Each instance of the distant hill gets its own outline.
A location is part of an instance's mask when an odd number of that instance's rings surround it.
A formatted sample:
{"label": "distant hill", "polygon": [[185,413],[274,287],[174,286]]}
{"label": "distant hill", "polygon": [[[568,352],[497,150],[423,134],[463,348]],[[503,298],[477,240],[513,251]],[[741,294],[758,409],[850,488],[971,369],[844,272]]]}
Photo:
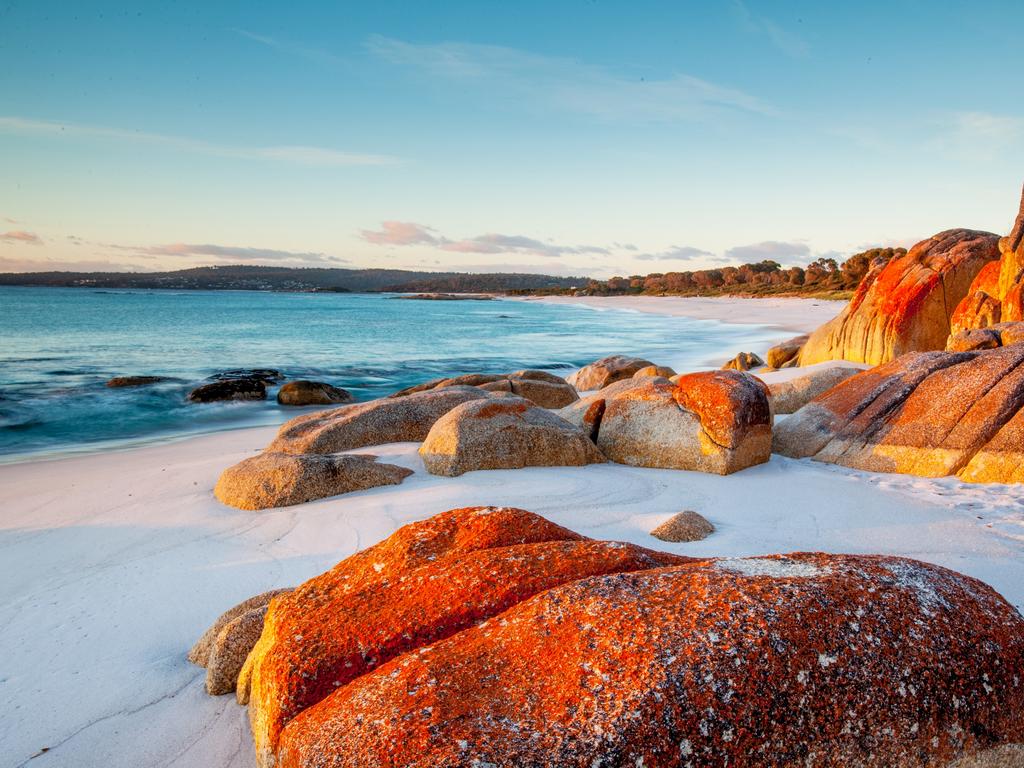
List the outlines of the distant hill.
{"label": "distant hill", "polygon": [[590,281],[585,277],[562,277],[534,274],[504,273],[483,274],[374,269],[301,268],[238,265],[202,267],[166,272],[139,273],[103,272],[80,273],[75,272],[1,273],[0,285],[19,286],[46,286],[157,289],[263,290],[276,291],[401,292],[486,292],[564,290],[585,285]]}

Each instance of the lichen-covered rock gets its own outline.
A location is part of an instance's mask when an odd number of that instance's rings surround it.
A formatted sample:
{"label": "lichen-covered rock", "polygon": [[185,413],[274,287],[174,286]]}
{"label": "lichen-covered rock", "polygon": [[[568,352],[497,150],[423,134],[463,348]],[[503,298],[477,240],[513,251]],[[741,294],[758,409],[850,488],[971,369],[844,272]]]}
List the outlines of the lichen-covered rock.
{"label": "lichen-covered rock", "polygon": [[664,366],[652,365],[639,369],[632,377],[638,379],[655,377],[670,378],[678,374],[670,367]]}
{"label": "lichen-covered rock", "polygon": [[491,397],[488,393],[475,387],[453,386],[418,393],[398,398],[385,398],[300,416],[285,423],[267,450],[295,454],[327,454],[381,444],[423,440],[436,420],[459,404]]}
{"label": "lichen-covered rock", "polygon": [[637,371],[655,365],[650,361],[638,358],[618,355],[613,355],[596,361],[581,368],[567,378],[568,382],[580,391],[588,391],[599,390],[611,384],[621,380],[631,378]]}
{"label": "lichen-covered rock", "polygon": [[512,469],[533,466],[580,466],[592,463],[603,463],[605,459],[586,433],[548,410],[541,408],[524,398],[512,396],[481,401],[468,402],[453,409],[434,424],[419,451],[427,470],[433,474],[456,476],[468,471],[487,469]]}
{"label": "lichen-covered rock", "polygon": [[988,329],[968,329],[951,334],[946,345],[946,350],[956,352],[997,348],[1000,344],[1000,334]]}
{"label": "lichen-covered rock", "polygon": [[188,660],[194,664],[205,667],[213,644],[222,629],[233,620],[257,608],[265,607],[275,597],[291,590],[291,588],[270,590],[247,599],[221,614],[193,646],[188,655]]}
{"label": "lichen-covered rock", "polygon": [[1001,303],[999,299],[999,278],[1001,266],[999,259],[986,264],[972,282],[967,294],[957,305],[951,317],[951,335],[967,330],[988,327],[1001,321]]}
{"label": "lichen-covered rock", "polygon": [[1011,321],[996,324],[987,329],[996,332],[999,336],[1000,346],[1010,346],[1016,344],[1024,343],[1024,321]]}
{"label": "lichen-covered rock", "polygon": [[[258,763],[272,766],[280,732],[292,718],[374,669],[405,653],[424,654],[427,646],[477,624],[538,593],[564,583],[589,576],[673,565],[691,560],[630,545],[588,540],[530,513],[508,508],[473,508],[450,511],[400,529],[388,539],[339,563],[330,571],[301,585],[292,593],[273,602],[265,621],[264,631],[249,660],[249,707]],[[370,753],[357,749],[346,758],[360,764],[372,764]]]}
{"label": "lichen-covered rock", "polygon": [[932,477],[956,474],[969,481],[1017,482],[1022,478],[1019,469],[1024,421],[1024,344],[983,351],[910,353],[882,366],[863,371],[832,388],[775,427],[774,450],[787,456],[804,457],[870,471],[909,473]]}
{"label": "lichen-covered rock", "polygon": [[226,469],[221,475],[214,489],[215,496],[224,504],[246,510],[257,510],[299,504],[313,500],[380,486],[400,484],[405,477],[413,474],[411,470],[394,465],[376,463],[376,457],[367,455],[295,455],[276,452],[265,452]]}
{"label": "lichen-covered rock", "polygon": [[201,385],[191,390],[187,396],[188,401],[196,403],[203,403],[232,400],[262,400],[266,398],[266,384],[264,379],[255,378],[228,378]]}
{"label": "lichen-covered rock", "polygon": [[304,380],[296,380],[285,383],[277,393],[277,402],[282,405],[299,406],[340,404],[352,402],[353,398],[352,394],[346,390],[326,383]]}
{"label": "lichen-covered rock", "polygon": [[862,281],[849,305],[835,318],[812,333],[800,352],[799,365],[809,365],[833,359],[843,359],[875,365],[887,362],[907,352],[944,349],[950,331],[952,314],[958,302],[966,296],[973,280],[987,264],[998,258],[998,236],[991,233],[962,229],[942,232],[916,245],[905,255],[872,269]]}
{"label": "lichen-covered rock", "polygon": [[280,734],[279,768],[344,768],[360,766],[668,766],[762,768],[874,766],[924,768],[1024,737],[1024,617],[983,583],[940,567],[901,558],[800,553],[787,556],[725,560],[583,578],[549,589],[508,609],[495,618],[401,656],[357,678],[292,719]]}
{"label": "lichen-covered rock", "polygon": [[691,510],[685,510],[674,515],[651,531],[651,535],[660,540],[673,543],[698,541],[706,538],[715,531],[714,525],[701,515]]}
{"label": "lichen-covered rock", "polygon": [[776,369],[782,368],[792,361],[796,360],[802,347],[807,341],[809,336],[805,334],[784,341],[772,347],[767,351],[766,358],[766,363],[768,367]]}
{"label": "lichen-covered rock", "polygon": [[597,445],[610,460],[635,466],[681,469],[727,474],[768,460],[770,456],[772,423],[767,387],[752,375],[735,371],[716,371],[689,374],[678,377],[676,384],[660,379],[639,380],[639,384],[606,398],[597,436]]}
{"label": "lichen-covered rock", "polygon": [[864,369],[863,365],[842,362],[835,364],[822,364],[809,370],[806,374],[784,381],[770,383],[768,386],[772,408],[775,414],[792,414],[812,400],[846,379]]}
{"label": "lichen-covered rock", "polygon": [[474,386],[486,391],[499,392],[509,392],[526,398],[543,408],[563,408],[578,399],[577,391],[564,379],[554,374],[541,370],[524,369],[507,374],[468,374],[449,378],[437,379],[401,390],[389,396],[393,398],[404,397],[411,394],[456,386]]}
{"label": "lichen-covered rock", "polygon": [[723,370],[730,370],[748,371],[755,368],[763,367],[765,363],[757,354],[749,352],[741,352],[722,366]]}

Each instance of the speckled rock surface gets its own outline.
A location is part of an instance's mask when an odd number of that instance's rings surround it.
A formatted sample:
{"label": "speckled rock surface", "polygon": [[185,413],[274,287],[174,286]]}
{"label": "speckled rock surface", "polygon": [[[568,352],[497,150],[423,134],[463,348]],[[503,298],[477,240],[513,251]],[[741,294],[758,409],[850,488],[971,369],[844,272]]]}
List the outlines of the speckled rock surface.
{"label": "speckled rock surface", "polygon": [[239,674],[248,656],[261,635],[268,606],[264,605],[253,609],[231,620],[220,630],[211,647],[206,666],[207,672],[205,685],[207,693],[211,695],[221,695],[231,693],[235,691]]}
{"label": "speckled rock surface", "polygon": [[1021,670],[1024,663],[1024,619],[987,585],[943,568],[901,558],[808,554],[718,561],[584,578],[545,591],[474,627],[401,656],[356,679],[291,720],[280,735],[280,768],[338,768],[350,766],[688,766],[692,768],[873,767],[922,768],[1024,737]]}
{"label": "speckled rock surface", "polygon": [[678,374],[676,371],[670,367],[665,366],[651,365],[640,369],[632,376],[637,379],[644,378],[656,377],[669,378]]}
{"label": "speckled rock surface", "polygon": [[421,392],[398,398],[385,398],[300,416],[285,423],[267,450],[295,454],[324,454],[395,442],[422,441],[436,420],[461,403],[491,397],[488,393],[475,387],[453,386],[440,389]]}
{"label": "speckled rock surface", "polygon": [[406,477],[413,474],[411,470],[393,465],[377,463],[376,457],[362,454],[337,456],[312,454],[298,455],[274,452],[265,452],[225,469],[214,488],[215,497],[226,505],[246,510],[256,510],[300,504],[309,501],[385,485],[399,484]]}
{"label": "speckled rock surface", "polygon": [[[281,729],[296,715],[389,660],[452,635],[497,614],[543,590],[586,576],[678,564],[689,559],[618,543],[590,541],[526,511],[504,508],[472,508],[451,511],[400,529],[385,541],[349,558],[271,605],[260,640],[250,657],[250,715],[259,765],[272,765]],[[359,764],[372,764],[369,754],[359,748],[347,757]]]}
{"label": "speckled rock surface", "polygon": [[652,536],[662,541],[675,543],[699,541],[705,539],[715,531],[714,525],[701,515],[691,510],[685,510],[674,515],[651,531]]}
{"label": "speckled rock surface", "polygon": [[998,333],[988,329],[970,329],[952,333],[948,339],[946,346],[946,351],[959,352],[986,349],[991,349],[1001,346],[1001,339]]}
{"label": "speckled rock surface", "polygon": [[748,371],[752,369],[761,367],[765,365],[765,361],[760,358],[757,354],[749,352],[741,352],[722,366],[722,370],[729,370]]}
{"label": "speckled rock surface", "polygon": [[578,399],[577,391],[564,379],[547,371],[524,369],[507,374],[469,374],[455,377],[438,379],[401,390],[391,395],[392,398],[403,397],[410,394],[455,386],[472,386],[494,392],[509,392],[526,398],[543,408],[563,408]]}
{"label": "speckled rock surface", "polygon": [[590,437],[596,443],[607,400],[618,393],[637,387],[643,386],[652,381],[664,383],[669,381],[663,377],[631,377],[611,384],[591,394],[585,395],[570,405],[560,409],[555,413],[568,422],[583,429]]}
{"label": "speckled rock surface", "polygon": [[766,364],[771,368],[778,369],[782,368],[797,358],[802,347],[807,341],[809,336],[805,334],[787,340],[772,347],[766,352]]}
{"label": "speckled rock surface", "polygon": [[846,379],[863,369],[857,367],[836,365],[831,367],[816,370],[804,375],[785,381],[772,383],[768,385],[773,413],[778,414],[792,414],[812,400]]}
{"label": "speckled rock surface", "polygon": [[233,400],[262,400],[266,398],[266,382],[259,378],[254,377],[250,378],[229,378],[198,386],[189,392],[187,400],[194,403],[203,403]]}
{"label": "speckled rock surface", "polygon": [[279,390],[276,398],[278,403],[282,405],[299,406],[340,404],[352,402],[354,398],[351,393],[344,389],[322,382],[303,380],[296,380],[285,383]]}
{"label": "speckled rock surface", "polygon": [[567,378],[568,382],[580,391],[589,391],[598,390],[618,381],[630,378],[639,370],[655,365],[650,361],[633,357],[614,355],[596,361],[581,368]]}
{"label": "speckled rock surface", "polygon": [[636,466],[682,469],[727,474],[769,460],[771,445],[771,419],[767,387],[752,375],[735,371],[713,371],[678,376],[676,384],[663,380],[648,379],[607,398],[598,429],[597,444],[611,461]]}
{"label": "speckled rock surface", "polygon": [[222,629],[230,622],[254,609],[266,606],[274,597],[292,590],[289,588],[271,590],[249,598],[224,612],[214,622],[204,633],[188,653],[188,660],[194,664],[206,667],[212,645]]}
{"label": "speckled rock surface", "polygon": [[836,318],[815,330],[804,345],[799,356],[799,365],[809,365],[833,359],[843,359],[875,365],[889,361],[907,352],[944,349],[950,332],[950,320],[955,307],[967,294],[972,282],[985,265],[998,258],[998,235],[961,228],[942,232],[917,244],[905,255],[869,272],[861,282],[848,306]]}
{"label": "speckled rock surface", "polygon": [[842,382],[776,426],[773,450],[788,456],[805,457],[870,471],[907,473],[933,477],[956,474],[971,482],[1016,482],[1023,478],[1020,468],[1024,419],[1024,345],[980,351],[911,353],[885,365],[870,369]]}
{"label": "speckled rock surface", "polygon": [[532,466],[579,466],[607,461],[584,431],[524,398],[510,397],[465,403],[453,409],[434,424],[419,451],[428,471],[436,475],[457,476],[469,471],[487,469],[511,469]]}

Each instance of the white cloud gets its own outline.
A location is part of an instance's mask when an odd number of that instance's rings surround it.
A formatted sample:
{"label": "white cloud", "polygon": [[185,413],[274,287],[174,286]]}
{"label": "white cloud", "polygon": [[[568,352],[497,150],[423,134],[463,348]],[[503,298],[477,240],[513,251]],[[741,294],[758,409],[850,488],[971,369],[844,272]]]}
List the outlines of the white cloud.
{"label": "white cloud", "polygon": [[678,261],[688,261],[696,259],[706,259],[710,257],[714,260],[721,259],[711,252],[691,246],[673,246],[667,250],[660,252],[638,254],[632,257],[639,260],[651,261],[655,260]]}
{"label": "white cloud", "polygon": [[0,242],[13,243],[18,243],[34,245],[41,245],[43,241],[36,233],[20,230],[16,230],[0,233]]}
{"label": "white cloud", "polygon": [[348,262],[347,260],[317,252],[298,252],[274,249],[204,244],[171,243],[171,244],[141,247],[123,246],[110,246],[123,250],[131,251],[137,254],[152,257],[170,256],[189,257],[210,257],[231,262],[285,262],[292,266],[299,264],[313,264],[319,266],[330,266]]}
{"label": "white cloud", "polygon": [[529,254],[547,257],[558,257],[570,255],[610,254],[609,249],[600,246],[584,245],[567,246],[526,236],[489,233],[462,239],[453,239],[437,234],[433,228],[411,222],[384,221],[380,230],[361,230],[360,238],[375,245],[407,246],[412,245],[428,245],[447,252],[485,254]]}
{"label": "white cloud", "polygon": [[754,13],[744,0],[733,0],[732,9],[734,14],[744,28],[749,32],[763,36],[776,48],[787,55],[796,58],[802,58],[808,56],[810,52],[810,47],[804,39],[764,15]]}
{"label": "white cloud", "polygon": [[744,262],[757,262],[763,260],[784,260],[798,257],[807,258],[812,253],[807,243],[800,241],[783,242],[779,241],[764,241],[757,243],[734,247],[727,250],[725,256],[731,260],[738,260]]}

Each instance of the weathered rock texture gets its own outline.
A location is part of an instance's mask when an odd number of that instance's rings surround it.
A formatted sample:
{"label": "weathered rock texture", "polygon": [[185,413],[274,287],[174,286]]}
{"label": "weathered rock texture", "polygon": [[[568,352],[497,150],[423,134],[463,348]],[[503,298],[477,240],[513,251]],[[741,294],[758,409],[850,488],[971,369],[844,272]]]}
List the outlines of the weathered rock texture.
{"label": "weathered rock texture", "polygon": [[809,335],[804,335],[794,337],[778,344],[770,348],[766,355],[766,364],[771,368],[778,369],[786,367],[790,364],[795,363],[803,346],[808,341]]}
{"label": "weathered rock texture", "polygon": [[946,351],[967,351],[1008,346],[1024,342],[1024,322],[1020,321],[998,323],[982,328],[960,330],[951,334],[946,345]]}
{"label": "weathered rock texture", "polygon": [[[686,563],[691,559],[616,543],[591,541],[528,512],[506,508],[473,508],[455,510],[403,527],[386,540],[337,564],[334,568],[273,602],[266,618],[263,634],[248,660],[246,673],[252,727],[259,765],[272,765],[281,731],[300,712],[337,695],[347,684],[395,658],[421,649],[478,624],[540,592],[584,577]],[[341,758],[353,765],[373,765],[378,757],[360,747]]]}
{"label": "weathered rock texture", "polygon": [[673,543],[699,541],[706,538],[715,531],[713,524],[699,514],[689,509],[676,514],[652,530],[651,535],[660,540]]}
{"label": "weathered rock texture", "polygon": [[746,371],[764,366],[766,362],[754,353],[748,352],[741,352],[722,366],[722,370],[733,370]]}
{"label": "weathered rock texture", "polygon": [[859,372],[863,368],[850,365],[836,364],[810,371],[806,374],[786,381],[772,383],[768,385],[773,413],[778,414],[792,414],[811,401],[842,381]]}
{"label": "weathered rock texture", "polygon": [[717,371],[680,375],[675,383],[652,377],[604,398],[604,409],[597,422],[597,445],[611,461],[636,466],[682,469],[727,474],[769,460],[772,424],[767,387],[752,375],[735,371]]}
{"label": "weathered rock texture", "polygon": [[487,469],[512,469],[533,466],[579,466],[606,461],[585,431],[524,398],[509,396],[465,403],[453,409],[434,424],[419,451],[427,470],[433,474],[456,476],[468,471]]}
{"label": "weathered rock texture", "polygon": [[799,365],[809,365],[832,359],[843,359],[875,365],[887,362],[907,352],[944,349],[950,331],[951,317],[957,305],[967,294],[973,280],[984,267],[999,256],[997,235],[962,228],[943,232],[917,244],[904,256],[873,267],[863,279],[850,303],[836,318],[815,330],[804,345],[799,356]]}
{"label": "weathered rock texture", "polygon": [[616,355],[603,358],[581,368],[567,378],[568,382],[580,391],[587,391],[598,390],[618,381],[632,377],[637,371],[655,365],[650,361],[633,357]]}
{"label": "weathered rock texture", "polygon": [[271,590],[249,598],[221,614],[215,621],[204,633],[188,653],[188,660],[194,664],[205,667],[213,644],[222,629],[233,620],[255,609],[265,607],[275,597],[291,590],[288,588]]}
{"label": "weathered rock texture", "polygon": [[952,332],[988,327],[1001,322],[1024,321],[1024,194],[1023,192],[1020,209],[1010,233],[998,241],[999,261],[986,267],[976,278],[967,295],[958,305],[953,317]]}
{"label": "weathered rock texture", "polygon": [[870,471],[907,473],[933,477],[956,474],[971,482],[1024,482],[1024,344],[983,351],[909,353],[889,363],[854,375],[814,400],[775,427],[774,450],[788,456],[805,457]]}
{"label": "weathered rock texture", "polygon": [[187,398],[190,402],[203,403],[231,400],[261,400],[266,398],[266,382],[259,378],[228,378],[199,386],[190,391]]}
{"label": "weathered rock texture", "polygon": [[633,378],[647,378],[656,377],[669,378],[678,374],[670,367],[664,366],[652,365],[639,369],[633,376]]}
{"label": "weathered rock texture", "polygon": [[468,374],[456,377],[437,379],[398,391],[390,396],[393,398],[404,397],[411,394],[456,386],[474,386],[486,391],[507,392],[524,397],[544,408],[563,408],[578,399],[578,395],[574,387],[561,377],[542,370],[525,369],[506,374]]}
{"label": "weathered rock texture", "polygon": [[280,389],[277,395],[277,402],[282,405],[298,406],[339,404],[351,402],[354,398],[350,392],[326,383],[303,380],[296,380],[285,383]]}
{"label": "weathered rock texture", "polygon": [[437,390],[426,391],[399,398],[385,398],[297,417],[285,423],[267,450],[295,454],[326,454],[393,442],[422,441],[436,420],[461,403],[492,397],[488,393],[475,387],[453,386]]}
{"label": "weathered rock texture", "polygon": [[[811,554],[714,561],[641,571],[653,557],[631,547],[610,568],[604,559],[610,551],[597,548],[575,568],[559,571],[566,583],[497,609],[495,618],[441,638],[422,635],[420,615],[389,615],[378,638],[398,636],[405,646],[386,663],[375,637],[378,612],[362,617],[343,600],[337,615],[317,599],[303,605],[320,587],[306,587],[274,603],[263,640],[276,637],[296,655],[282,665],[277,700],[293,706],[279,735],[277,757],[280,768],[334,768],[364,766],[692,766],[780,768],[799,765],[922,768],[1024,737],[1021,670],[1024,663],[1024,619],[987,585],[942,568],[902,558]],[[334,669],[322,671],[311,660],[329,655],[319,633],[330,625],[329,642],[339,642]],[[274,613],[297,615],[302,609],[316,619],[295,628],[271,627]],[[547,566],[519,564],[512,547],[504,552],[512,580]],[[416,571],[393,587],[409,605],[423,576]],[[501,575],[502,550],[477,553]],[[594,543],[563,542],[531,546],[556,550],[591,547]],[[299,707],[302,693],[317,685],[328,695]],[[468,556],[444,566],[462,583]],[[257,728],[257,744],[273,755],[269,729]],[[486,579],[484,591],[503,591],[502,579]],[[584,571],[605,568],[607,573],[584,578]],[[383,666],[367,668],[366,656]],[[294,631],[303,641],[287,641]]]}
{"label": "weathered rock texture", "polygon": [[215,496],[224,504],[246,510],[255,510],[299,504],[313,500],[384,485],[398,484],[413,471],[394,465],[376,463],[376,457],[367,455],[344,455],[338,456],[313,454],[295,455],[276,452],[265,452],[226,469],[221,475],[214,489]]}
{"label": "weathered rock texture", "polygon": [[624,379],[609,385],[591,394],[585,395],[570,405],[555,412],[566,421],[584,430],[592,440],[596,443],[607,400],[621,392],[637,387],[641,387],[653,381],[663,383],[669,383],[666,378],[658,376],[650,377],[635,377]]}

